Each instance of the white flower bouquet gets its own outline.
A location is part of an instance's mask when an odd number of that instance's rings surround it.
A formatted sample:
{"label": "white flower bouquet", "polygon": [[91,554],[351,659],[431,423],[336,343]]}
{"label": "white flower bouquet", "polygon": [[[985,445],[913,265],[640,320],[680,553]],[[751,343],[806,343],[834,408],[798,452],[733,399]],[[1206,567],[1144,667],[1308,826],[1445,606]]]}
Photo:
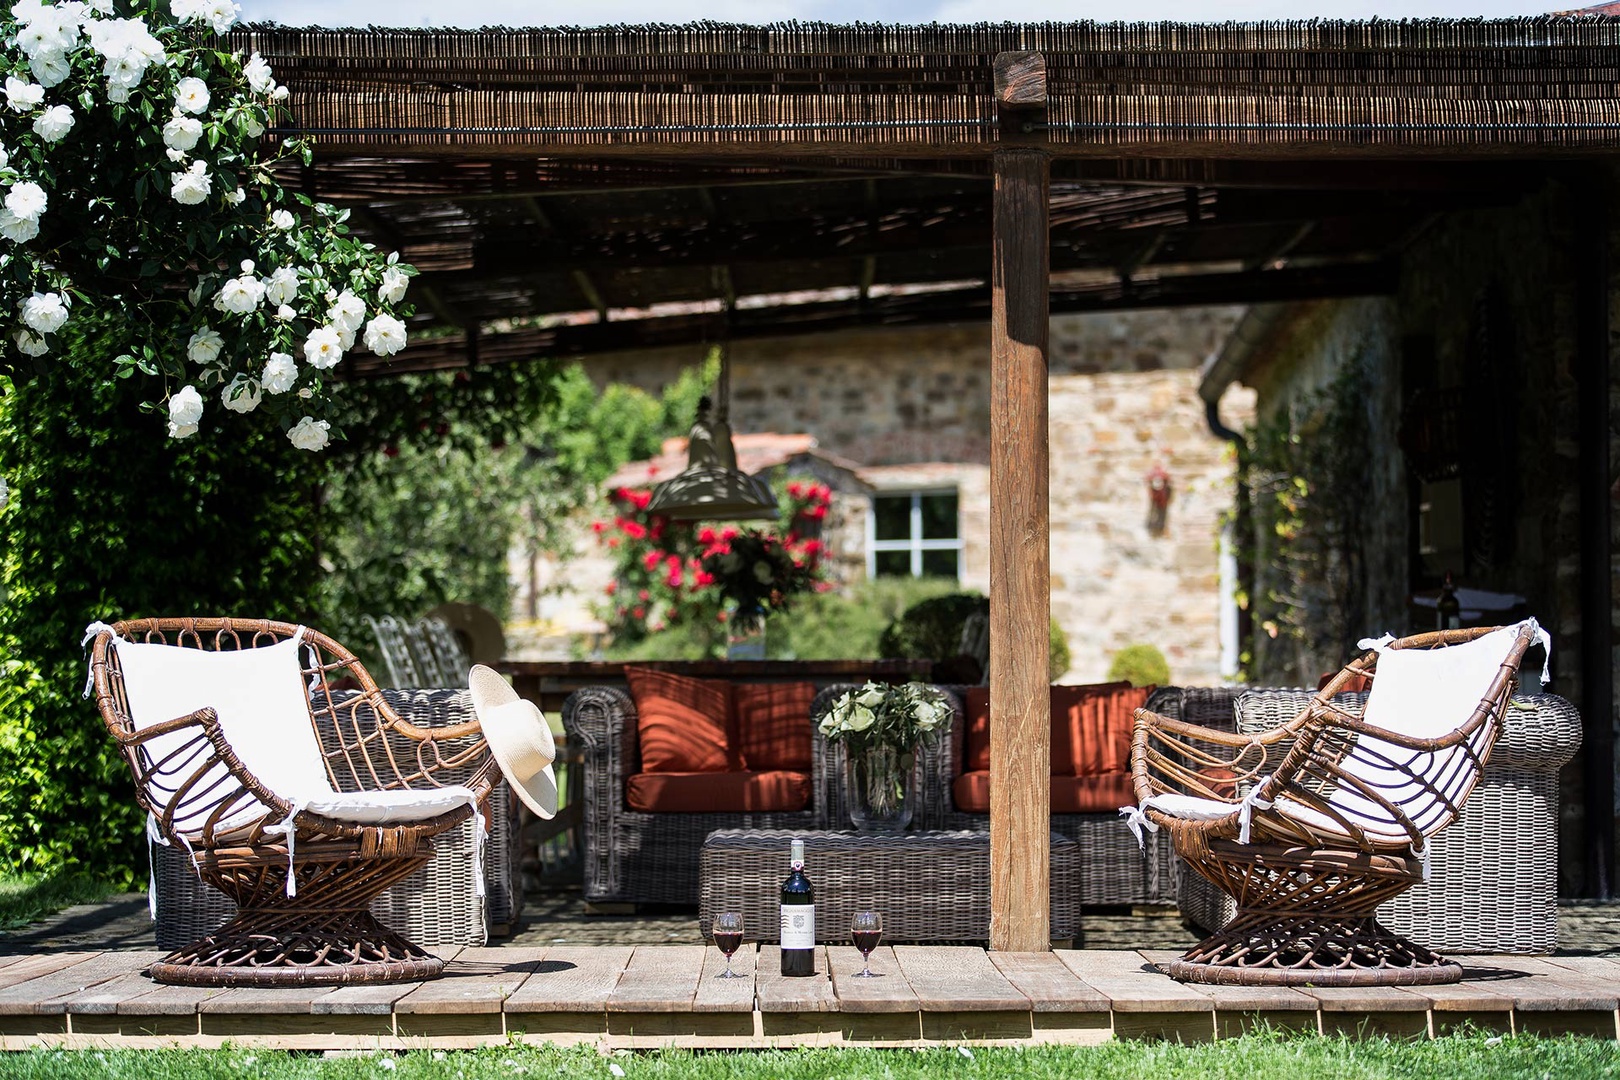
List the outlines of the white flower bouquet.
{"label": "white flower bouquet", "polygon": [[835,700],[819,723],[819,731],[830,741],[845,743],[851,756],[871,747],[880,746],[911,753],[919,747],[934,742],[953,715],[952,707],[943,691],[922,683],[890,685],[869,682],[861,688],[844,694]]}

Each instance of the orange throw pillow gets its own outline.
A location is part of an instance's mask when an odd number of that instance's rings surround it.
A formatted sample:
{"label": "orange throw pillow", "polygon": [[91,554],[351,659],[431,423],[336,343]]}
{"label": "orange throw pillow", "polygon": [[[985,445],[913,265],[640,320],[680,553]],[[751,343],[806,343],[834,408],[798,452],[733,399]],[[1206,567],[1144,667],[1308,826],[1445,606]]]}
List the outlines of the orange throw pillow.
{"label": "orange throw pillow", "polygon": [[693,678],[641,667],[626,666],[625,673],[637,711],[642,771],[650,773],[685,773],[724,772],[740,766],[729,732],[731,705],[730,685],[726,681]]}
{"label": "orange throw pillow", "polygon": [[626,800],[631,810],[658,813],[763,813],[804,811],[811,801],[811,778],[805,773],[785,771],[681,774],[647,773],[633,775],[627,779]]}
{"label": "orange throw pillow", "polygon": [[965,731],[963,753],[963,772],[987,771],[990,765],[988,690],[985,686],[974,686],[967,689],[963,702],[964,708]]}
{"label": "orange throw pillow", "polygon": [[743,683],[732,686],[732,699],[743,759],[748,769],[762,772],[777,771],[810,772],[812,767],[812,745],[810,713],[816,690],[811,682],[786,683]]}

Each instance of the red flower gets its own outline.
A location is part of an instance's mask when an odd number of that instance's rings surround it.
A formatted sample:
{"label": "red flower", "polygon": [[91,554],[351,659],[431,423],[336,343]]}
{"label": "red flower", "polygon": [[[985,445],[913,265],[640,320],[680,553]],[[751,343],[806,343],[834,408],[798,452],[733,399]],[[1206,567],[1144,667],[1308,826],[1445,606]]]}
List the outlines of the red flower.
{"label": "red flower", "polygon": [[672,589],[676,589],[680,588],[683,582],[682,572],[680,568],[677,564],[667,575],[665,581],[666,585]]}
{"label": "red flower", "polygon": [[650,490],[638,490],[627,493],[629,502],[638,510],[644,510],[650,503],[652,494]]}
{"label": "red flower", "polygon": [[694,581],[695,586],[701,588],[714,584],[715,578],[712,574],[700,570],[695,574]]}
{"label": "red flower", "polygon": [[727,526],[721,531],[720,538],[723,541],[729,541],[740,535],[740,530],[733,526]]}
{"label": "red flower", "polygon": [[808,520],[817,521],[824,519],[827,516],[828,508],[826,504],[822,504],[805,509],[803,516]]}
{"label": "red flower", "polygon": [[641,620],[645,618],[646,614],[645,608],[638,606],[632,610],[631,615],[637,620]]}
{"label": "red flower", "polygon": [[593,522],[591,527],[592,527],[593,532],[599,535],[604,532],[607,527],[605,522],[599,520]]}
{"label": "red flower", "polygon": [[696,538],[699,543],[706,545],[710,545],[716,543],[718,539],[718,535],[711,526],[706,526],[698,531]]}
{"label": "red flower", "polygon": [[813,556],[818,555],[825,549],[825,545],[820,541],[815,539],[811,539],[804,542],[801,549],[802,553],[808,556]]}
{"label": "red flower", "polygon": [[639,522],[626,519],[620,519],[620,527],[623,532],[632,539],[640,540],[647,538],[647,528]]}
{"label": "red flower", "polygon": [[638,593],[638,599],[643,602],[650,600],[650,592],[646,589],[641,589]]}
{"label": "red flower", "polygon": [[660,553],[655,550],[648,550],[643,557],[643,564],[646,570],[651,571],[657,568],[661,561]]}
{"label": "red flower", "polygon": [[616,581],[610,581],[605,588],[606,595],[611,596],[617,592],[618,584]]}
{"label": "red flower", "polygon": [[792,482],[787,485],[786,490],[790,497],[798,499],[805,497],[805,486],[796,482]]}

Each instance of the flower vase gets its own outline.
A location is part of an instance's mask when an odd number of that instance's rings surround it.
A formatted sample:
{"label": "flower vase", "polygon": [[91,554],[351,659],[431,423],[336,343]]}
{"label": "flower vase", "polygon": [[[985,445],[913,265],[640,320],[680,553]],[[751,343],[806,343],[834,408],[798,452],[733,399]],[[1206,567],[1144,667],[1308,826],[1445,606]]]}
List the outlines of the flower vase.
{"label": "flower vase", "polygon": [[884,745],[875,745],[858,752],[847,752],[845,762],[845,787],[852,823],[860,832],[901,832],[907,828],[914,814],[915,753]]}
{"label": "flower vase", "polygon": [[766,612],[759,604],[746,605],[735,605],[729,611],[727,625],[728,641],[726,659],[737,661],[758,661],[766,659]]}

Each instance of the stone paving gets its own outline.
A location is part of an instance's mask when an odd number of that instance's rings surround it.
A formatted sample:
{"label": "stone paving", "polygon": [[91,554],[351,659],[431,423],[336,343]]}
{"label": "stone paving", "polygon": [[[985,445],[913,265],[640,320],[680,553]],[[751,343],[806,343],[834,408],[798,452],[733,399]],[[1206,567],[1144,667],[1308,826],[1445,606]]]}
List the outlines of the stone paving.
{"label": "stone paving", "polygon": [[[577,885],[527,894],[522,921],[514,934],[490,944],[518,946],[700,943],[695,908],[647,908],[633,915],[589,915]],[[105,949],[153,949],[155,945],[145,894],[123,894],[100,904],[74,906],[20,931],[0,934],[0,953]],[[1082,935],[1074,946],[1091,949],[1184,949],[1196,941],[1171,910],[1144,914],[1087,911],[1082,918]],[[1560,954],[1620,957],[1620,902],[1566,901],[1560,905]]]}

